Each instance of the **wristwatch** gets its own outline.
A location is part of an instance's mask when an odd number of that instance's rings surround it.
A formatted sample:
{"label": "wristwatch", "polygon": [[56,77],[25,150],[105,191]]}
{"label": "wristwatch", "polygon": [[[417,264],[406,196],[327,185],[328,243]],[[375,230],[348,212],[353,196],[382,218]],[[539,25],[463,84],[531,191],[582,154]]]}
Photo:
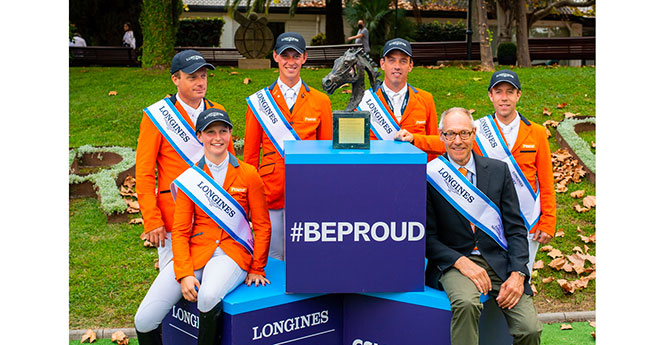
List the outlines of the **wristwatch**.
{"label": "wristwatch", "polygon": [[521,271],[514,271],[524,278],[528,277],[527,276],[526,274]]}

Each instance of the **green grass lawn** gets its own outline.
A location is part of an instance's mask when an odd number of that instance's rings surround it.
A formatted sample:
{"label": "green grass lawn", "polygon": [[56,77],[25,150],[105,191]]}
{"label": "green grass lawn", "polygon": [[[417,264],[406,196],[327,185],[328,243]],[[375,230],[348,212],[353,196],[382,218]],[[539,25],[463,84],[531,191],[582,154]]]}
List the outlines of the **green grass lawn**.
{"label": "green grass lawn", "polygon": [[[69,325],[71,329],[132,327],[132,317],[157,272],[153,265],[157,257],[155,249],[145,249],[137,236],[143,231],[142,225],[114,224],[108,225],[96,199],[70,200],[69,235]],[[94,68],[69,68],[69,147],[78,147],[83,145],[136,147],[142,109],[175,90],[167,71],[150,71],[137,68]],[[530,120],[541,123],[549,119],[561,121],[565,112],[595,115],[595,67],[561,67],[555,68],[538,67],[526,69],[515,69],[521,78],[523,95],[517,109]],[[409,75],[409,84],[433,93],[438,114],[454,105],[476,110],[475,119],[492,112],[492,105],[486,96],[490,73],[455,67],[432,70],[417,67]],[[241,138],[244,134],[246,96],[270,84],[277,78],[276,70],[254,71],[231,69],[224,67],[210,72],[207,97],[225,105],[234,123],[234,135]],[[574,246],[583,246],[576,231],[578,225],[586,236],[595,233],[595,210],[579,214],[571,208],[580,201],[568,196],[571,191],[585,189],[587,195],[595,195],[595,185],[584,180],[578,184],[568,184],[569,192],[558,195],[558,228],[564,229],[565,237],[552,240],[550,244],[569,255]],[[540,294],[534,299],[547,305],[548,310],[593,310],[595,306],[595,281],[591,281],[586,289],[566,296],[557,283],[540,283],[543,277],[551,276],[572,280],[577,278],[576,273],[561,273],[546,266],[552,260],[543,252],[536,257],[545,261],[546,265],[533,280]],[[303,79],[312,87],[321,89],[321,80],[330,69],[305,69],[302,73]],[[330,97],[335,110],[343,110],[350,96],[339,91]],[[549,139],[552,151],[559,147],[553,137]],[[552,116],[543,115],[543,107],[552,110]],[[595,255],[595,245],[590,244],[590,254]],[[567,103],[565,108],[557,109],[556,104]],[[245,86],[243,78],[249,78],[253,81]],[[109,91],[117,91],[117,96],[108,96]]]}

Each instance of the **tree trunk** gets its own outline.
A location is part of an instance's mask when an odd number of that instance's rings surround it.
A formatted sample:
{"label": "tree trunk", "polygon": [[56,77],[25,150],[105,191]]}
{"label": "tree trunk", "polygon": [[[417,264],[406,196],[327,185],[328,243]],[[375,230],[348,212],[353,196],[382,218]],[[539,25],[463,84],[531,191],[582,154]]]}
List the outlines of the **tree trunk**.
{"label": "tree trunk", "polygon": [[172,57],[174,56],[174,48],[179,22],[179,16],[182,11],[182,5],[181,0],[143,0],[142,11],[140,15],[140,25],[142,29],[143,36],[142,57],[141,59],[143,68],[165,68],[170,65]]}
{"label": "tree trunk", "polygon": [[523,67],[531,67],[531,62],[529,50],[528,37],[529,37],[527,23],[527,17],[526,0],[516,0],[516,6],[515,13],[516,11],[517,31],[517,58],[518,66]]}
{"label": "tree trunk", "polygon": [[326,0],[326,20],[325,25],[326,37],[329,44],[341,44],[345,43],[345,39],[343,29],[343,21],[342,4],[342,0]]}
{"label": "tree trunk", "polygon": [[513,4],[512,4],[511,0],[496,0],[496,9],[497,23],[498,33],[497,40],[496,44],[498,45],[503,42],[512,42],[512,30],[514,18]]}
{"label": "tree trunk", "polygon": [[483,71],[494,71],[493,58],[489,37],[488,30],[488,22],[486,5],[485,0],[475,0],[478,20],[478,28],[480,39],[480,47],[481,69]]}

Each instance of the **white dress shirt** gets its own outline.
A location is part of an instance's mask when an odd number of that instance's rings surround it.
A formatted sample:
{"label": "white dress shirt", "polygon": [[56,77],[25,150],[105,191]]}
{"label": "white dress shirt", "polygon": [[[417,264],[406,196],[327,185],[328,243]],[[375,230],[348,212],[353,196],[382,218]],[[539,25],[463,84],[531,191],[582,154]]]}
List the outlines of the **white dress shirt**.
{"label": "white dress shirt", "polygon": [[223,186],[227,171],[229,158],[229,153],[227,153],[226,157],[221,163],[217,165],[213,163],[205,156],[205,161],[211,172],[213,178],[221,187]]}
{"label": "white dress shirt", "polygon": [[401,120],[402,114],[401,107],[404,100],[408,92],[408,89],[407,85],[397,92],[394,91],[387,87],[386,83],[382,83],[382,87],[387,97],[391,101],[392,110],[398,122],[402,121]]}
{"label": "white dress shirt", "polygon": [[202,111],[203,113],[204,107],[204,100],[201,101],[199,106],[196,109],[194,108],[182,101],[178,93],[176,95],[177,102],[179,102],[182,106],[191,119],[194,127],[196,123],[197,118]]}
{"label": "white dress shirt", "polygon": [[516,116],[512,122],[505,126],[496,116],[496,120],[506,140],[507,145],[510,151],[516,142],[521,120],[519,114],[517,112]]}
{"label": "white dress shirt", "polygon": [[297,83],[291,88],[286,85],[279,77],[277,82],[280,89],[284,97],[288,108],[291,109],[294,105],[301,87],[302,83],[302,79],[299,79]]}

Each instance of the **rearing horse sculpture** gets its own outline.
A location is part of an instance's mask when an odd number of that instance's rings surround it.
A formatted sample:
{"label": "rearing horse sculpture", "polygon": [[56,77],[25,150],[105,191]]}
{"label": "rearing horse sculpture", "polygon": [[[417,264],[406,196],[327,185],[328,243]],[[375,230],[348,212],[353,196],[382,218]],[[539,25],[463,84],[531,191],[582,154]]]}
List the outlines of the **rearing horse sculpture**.
{"label": "rearing horse sculpture", "polygon": [[350,83],[352,87],[351,97],[345,111],[353,111],[358,106],[362,99],[365,89],[364,73],[366,70],[370,82],[371,88],[375,91],[383,81],[378,79],[381,74],[377,69],[375,62],[364,52],[363,48],[350,48],[340,57],[335,60],[332,71],[322,79],[323,90],[328,94],[332,94],[335,90],[346,83]]}

